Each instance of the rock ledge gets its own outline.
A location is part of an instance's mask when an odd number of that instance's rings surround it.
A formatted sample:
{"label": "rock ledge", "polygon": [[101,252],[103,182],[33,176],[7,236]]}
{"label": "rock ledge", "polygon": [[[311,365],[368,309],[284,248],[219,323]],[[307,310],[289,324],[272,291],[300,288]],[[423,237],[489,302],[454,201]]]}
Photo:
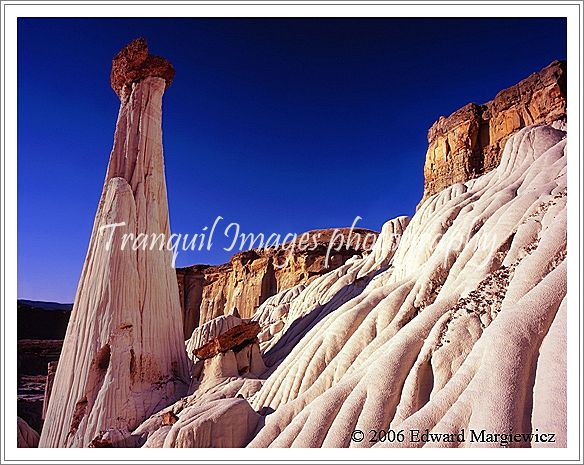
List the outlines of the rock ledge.
{"label": "rock ledge", "polygon": [[504,146],[508,138],[522,128],[535,124],[548,124],[566,120],[566,62],[557,60],[512,86],[499,92],[494,99],[483,104],[469,103],[447,117],[441,116],[428,131],[428,145],[424,170],[424,194],[419,206],[429,197],[452,185],[470,180],[489,172],[499,165]]}

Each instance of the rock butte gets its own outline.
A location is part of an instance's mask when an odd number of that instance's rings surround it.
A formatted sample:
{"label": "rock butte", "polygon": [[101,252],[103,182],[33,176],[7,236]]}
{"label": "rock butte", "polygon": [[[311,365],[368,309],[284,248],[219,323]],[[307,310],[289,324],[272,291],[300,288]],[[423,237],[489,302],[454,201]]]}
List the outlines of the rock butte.
{"label": "rock butte", "polygon": [[440,117],[432,126],[428,132],[428,147],[424,169],[424,195],[420,205],[430,196],[453,184],[474,178],[490,171],[499,165],[505,143],[509,137],[520,129],[533,124],[549,124],[555,121],[566,121],[566,61],[554,61],[550,65],[531,75],[517,84],[498,93],[494,99],[482,105],[470,103],[446,117]]}
{"label": "rock butte", "polygon": [[[251,317],[251,324],[228,309],[197,327],[184,345],[176,284],[163,266],[155,269],[156,275],[149,298],[161,299],[172,314],[152,315],[158,326],[149,328],[147,319],[136,321],[137,329],[146,328],[157,345],[148,353],[167,362],[169,348],[180,342],[177,359],[191,382],[180,399],[178,387],[153,401],[149,379],[140,384],[140,398],[148,408],[120,410],[116,396],[105,406],[99,399],[111,393],[82,369],[72,371],[73,362],[65,349],[58,366],[41,443],[101,447],[129,444],[145,447],[485,447],[499,444],[411,442],[408,434],[401,443],[351,442],[351,431],[427,429],[435,433],[458,433],[462,428],[503,432],[555,431],[556,443],[519,443],[519,447],[566,447],[566,253],[567,213],[565,104],[558,114],[557,100],[545,98],[539,115],[547,124],[528,125],[489,143],[489,164],[482,164],[481,172],[451,167],[452,172],[430,187],[413,218],[399,217],[386,222],[370,254],[351,257],[334,270],[317,275],[310,282],[291,285],[266,298]],[[116,370],[118,390],[133,381],[120,345],[110,343],[112,325],[101,317],[115,320],[116,306],[111,313],[93,313],[89,321],[82,316],[89,311],[85,294],[95,292],[98,280],[116,286],[100,268],[84,271],[64,347],[84,335],[78,346],[81,360],[96,359],[97,372]],[[86,385],[100,389],[86,409],[101,414],[98,428],[85,416],[72,434],[69,421],[56,413],[71,411]],[[87,262],[114,260],[116,273],[136,265],[136,257],[111,255],[94,257],[95,228]],[[87,328],[103,324],[98,344],[112,344],[107,358],[88,346]],[[165,84],[160,77],[147,77],[131,85],[127,106],[138,90],[157,84],[161,97]],[[489,120],[502,119],[509,106],[488,104]],[[153,202],[163,214],[168,229],[165,193]],[[83,384],[74,396],[64,372]],[[446,138],[459,130],[439,122]],[[108,199],[101,201],[96,221],[99,225]],[[205,350],[204,361],[194,356],[201,347],[220,349]],[[125,348],[132,347],[132,339],[124,335]],[[119,413],[125,415],[121,426],[114,420]],[[177,366],[166,364],[167,377]],[[472,151],[456,152],[471,158]],[[542,72],[560,66],[556,62]],[[448,156],[443,165],[456,160]],[[141,277],[139,266],[133,279]]]}
{"label": "rock butte", "polygon": [[[121,249],[122,233],[170,234],[162,145],[161,117],[162,97],[168,83],[160,71],[163,62],[167,72],[172,67],[163,59],[151,59],[144,40],[138,39],[127,46],[114,58],[112,69],[112,86],[121,99],[113,146],[88,250],[54,380],[39,447],[82,447],[106,441],[116,445],[133,445],[126,439],[144,418],[185,394],[189,381],[188,367],[185,351],[177,281],[171,262],[170,251]],[[126,222],[126,227],[117,228],[110,249],[106,247],[110,235],[99,230],[103,225]]]}

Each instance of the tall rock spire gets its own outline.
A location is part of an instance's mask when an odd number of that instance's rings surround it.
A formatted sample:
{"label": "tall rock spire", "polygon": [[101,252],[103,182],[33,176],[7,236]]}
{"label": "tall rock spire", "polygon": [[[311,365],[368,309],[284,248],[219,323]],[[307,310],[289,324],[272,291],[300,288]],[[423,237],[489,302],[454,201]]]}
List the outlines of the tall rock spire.
{"label": "tall rock spire", "polygon": [[[149,415],[174,401],[184,393],[188,376],[177,281],[170,251],[158,247],[134,250],[132,239],[123,247],[123,234],[170,235],[162,144],[161,116],[162,96],[174,76],[174,69],[166,59],[149,55],[145,39],[136,39],[125,47],[112,61],[111,85],[121,100],[111,155],[87,253],[63,347],[40,441],[39,447],[83,447],[91,445],[127,445],[129,432]],[[126,223],[115,228],[106,225]]]}

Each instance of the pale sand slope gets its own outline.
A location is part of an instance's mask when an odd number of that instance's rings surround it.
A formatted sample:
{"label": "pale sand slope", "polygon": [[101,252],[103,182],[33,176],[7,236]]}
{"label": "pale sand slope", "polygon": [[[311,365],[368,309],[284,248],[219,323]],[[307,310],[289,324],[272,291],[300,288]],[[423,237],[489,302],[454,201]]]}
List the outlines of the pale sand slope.
{"label": "pale sand slope", "polygon": [[[242,447],[248,444],[263,418],[252,409],[248,401],[261,387],[270,370],[264,366],[258,344],[252,344],[237,353],[229,351],[204,361],[198,361],[190,355],[193,350],[241,322],[237,317],[230,315],[216,318],[195,329],[186,346],[192,361],[197,362],[191,365],[192,380],[188,396],[152,416],[132,433],[147,447]],[[386,223],[370,255],[363,259],[352,260],[338,269],[318,278],[308,286],[300,285],[284,291],[269,299],[260,307],[253,319],[259,321],[263,331],[259,336],[265,351],[271,347],[272,370],[276,368],[278,362],[290,352],[292,344],[303,341],[302,336],[322,318],[361,292],[377,273],[388,268],[401,236],[409,220],[404,216]],[[171,411],[179,420],[169,425],[164,419]],[[241,365],[247,366],[242,375]]]}
{"label": "pale sand slope", "polygon": [[[56,374],[39,447],[86,447],[95,439],[104,440],[113,445],[131,445],[126,441],[131,431],[150,415],[185,394],[189,376],[182,329],[182,319],[175,272],[171,265],[171,252],[165,249],[134,250],[131,243],[121,251],[122,233],[163,234],[169,238],[169,221],[162,148],[161,109],[165,81],[157,77],[148,77],[133,85],[129,94],[122,94],[114,141],[102,194],[96,215],[90,242]],[[110,232],[100,233],[100,226],[126,222],[126,227],[118,228],[109,249]]]}
{"label": "pale sand slope", "polygon": [[[448,188],[425,201],[403,234],[389,269],[375,277],[360,294],[321,319],[288,354],[250,402],[257,412],[265,406],[275,409],[249,445],[253,447],[371,447],[370,442],[350,442],[352,430],[425,429],[442,433],[459,432],[463,427],[505,433],[539,431],[556,433],[556,446],[566,445],[565,353],[566,237],[566,179],[565,132],[546,126],[532,126],[520,131],[507,142],[499,168],[483,176]],[[403,445],[422,446],[423,442]]]}

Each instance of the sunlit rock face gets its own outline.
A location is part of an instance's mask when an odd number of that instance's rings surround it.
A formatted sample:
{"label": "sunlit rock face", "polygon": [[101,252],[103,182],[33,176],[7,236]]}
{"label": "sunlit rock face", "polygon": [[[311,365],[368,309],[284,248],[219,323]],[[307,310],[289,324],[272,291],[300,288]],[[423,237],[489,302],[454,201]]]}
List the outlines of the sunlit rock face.
{"label": "sunlit rock face", "polygon": [[522,128],[535,124],[551,124],[552,122],[565,121],[566,115],[566,62],[554,61],[550,65],[531,75],[517,84],[498,93],[494,99],[482,105],[470,103],[446,117],[441,117],[433,124],[428,133],[428,147],[424,169],[425,184],[423,200],[451,185],[477,177],[490,171],[499,165],[504,146],[508,138]]}
{"label": "sunlit rock face", "polygon": [[349,259],[361,257],[369,253],[378,233],[367,229],[357,228],[339,228],[306,232],[295,241],[283,244],[278,247],[260,248],[236,253],[228,263],[216,266],[198,265],[177,269],[177,276],[184,318],[185,339],[189,339],[194,329],[217,317],[234,313],[244,318],[250,318],[267,299],[281,291],[301,284],[305,285],[346,263]]}
{"label": "sunlit rock face", "polygon": [[[260,324],[258,340],[264,368],[241,373],[234,353],[227,352],[192,365],[193,381],[188,395],[168,408],[178,420],[171,425],[164,424],[164,412],[153,415],[135,431],[148,447],[192,447],[217,430],[218,439],[206,445],[262,447],[502,447],[501,442],[470,442],[469,431],[555,431],[555,443],[531,441],[514,443],[512,447],[566,447],[566,258],[567,204],[565,108],[548,124],[526,126],[509,136],[499,152],[492,148],[497,164],[486,173],[456,181],[422,201],[413,218],[401,217],[386,222],[372,251],[365,257],[356,257],[307,284],[297,284],[266,299],[251,318]],[[430,432],[449,436],[452,440],[436,444],[405,434],[400,442],[351,441],[352,431],[391,430]],[[240,322],[231,316],[210,321],[193,334],[188,347],[196,345]],[[223,425],[237,425],[237,435]],[[229,408],[237,401],[238,410]]]}
{"label": "sunlit rock face", "polygon": [[[306,335],[312,326],[360,293],[377,274],[388,268],[409,220],[406,216],[387,222],[373,248],[366,257],[354,256],[335,270],[317,277],[308,284],[300,284],[276,294],[263,303],[247,325],[236,315],[218,316],[195,329],[186,344],[188,354],[191,359],[191,385],[187,396],[152,416],[132,433],[144,447],[198,447],[203,444],[207,447],[243,447],[252,440],[266,413],[274,410],[269,407],[254,410],[251,400],[270,378],[270,374],[295,346],[309,341]],[[219,350],[210,352],[206,348],[214,339]],[[165,419],[171,415],[177,419],[170,423]],[[200,360],[196,354],[211,357]],[[255,339],[258,329],[261,333]]]}
{"label": "sunlit rock face", "polygon": [[[189,381],[176,276],[171,264],[172,254],[166,250],[135,250],[128,246],[122,249],[122,234],[170,234],[163,156],[161,123],[162,96],[174,73],[169,62],[159,57],[150,57],[144,40],[138,39],[127,46],[114,59],[112,69],[112,86],[121,99],[113,145],[102,194],[96,214],[90,242],[56,374],[40,440],[40,447],[70,447],[131,445],[127,434],[152,413],[171,403],[185,393]],[[100,228],[117,223],[126,223],[115,230]]]}

